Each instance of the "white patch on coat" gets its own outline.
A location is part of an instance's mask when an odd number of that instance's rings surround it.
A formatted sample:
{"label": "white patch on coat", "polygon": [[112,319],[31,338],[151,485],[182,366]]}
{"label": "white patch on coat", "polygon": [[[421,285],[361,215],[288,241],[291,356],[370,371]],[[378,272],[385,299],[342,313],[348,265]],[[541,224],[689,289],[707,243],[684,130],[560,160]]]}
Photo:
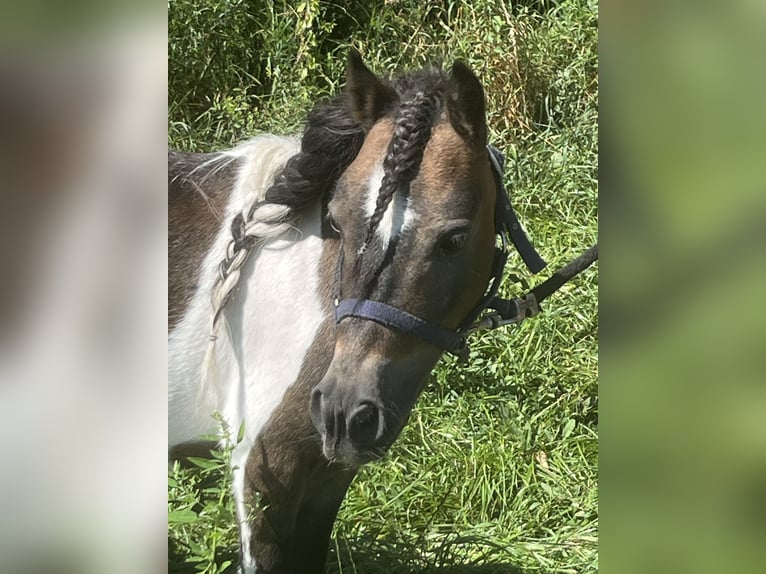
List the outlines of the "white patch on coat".
{"label": "white patch on coat", "polygon": [[[411,199],[397,191],[390,202],[376,231],[385,249],[391,240],[399,236],[411,227],[416,219],[416,215],[411,205]],[[383,165],[378,165],[372,173],[369,180],[365,206],[367,218],[371,218],[375,210],[378,197],[384,175]]]}
{"label": "white patch on coat", "polygon": [[236,514],[239,527],[240,543],[240,562],[239,573],[244,574],[256,574],[256,564],[251,549],[252,530],[250,527],[249,516],[253,509],[250,501],[245,500],[245,470],[250,451],[249,441],[244,441],[237,446],[232,454],[233,478],[233,486]]}
{"label": "white patch on coat", "polygon": [[[296,381],[305,355],[323,318],[323,309],[319,297],[319,263],[322,250],[320,209],[318,204],[289,226],[274,226],[280,235],[255,246],[251,255],[242,268],[238,284],[224,313],[226,320],[222,326],[229,334],[216,339],[215,363],[204,365],[211,329],[211,293],[220,261],[224,258],[230,236],[229,223],[223,225],[203,263],[197,289],[182,319],[168,336],[168,422],[169,446],[195,440],[201,435],[215,433],[218,425],[211,415],[219,411],[234,435],[244,420],[245,436],[234,452],[234,493],[241,530],[244,572],[256,572],[256,566],[250,551],[250,530],[246,520],[249,508],[244,496],[245,482],[244,474],[247,457],[258,436],[290,386]],[[278,170],[299,149],[297,140],[263,135],[229,152],[245,160],[226,212],[226,223],[256,200],[262,198]]]}

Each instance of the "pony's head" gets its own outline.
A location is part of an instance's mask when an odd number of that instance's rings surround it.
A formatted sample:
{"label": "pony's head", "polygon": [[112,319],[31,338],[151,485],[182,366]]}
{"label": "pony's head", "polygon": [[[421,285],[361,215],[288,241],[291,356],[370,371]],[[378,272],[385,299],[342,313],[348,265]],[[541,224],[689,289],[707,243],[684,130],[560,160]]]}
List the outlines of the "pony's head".
{"label": "pony's head", "polygon": [[[339,298],[379,302],[449,330],[457,329],[483,296],[491,276],[496,242],[494,219],[496,187],[488,155],[484,95],[479,79],[462,63],[456,62],[448,74],[436,69],[421,70],[388,83],[369,70],[355,51],[349,57],[346,92],[346,108],[366,133],[360,151],[339,178],[326,213],[341,240],[335,291]],[[350,316],[337,322],[334,355],[328,370],[311,395],[311,417],[322,438],[324,456],[346,464],[359,464],[382,456],[401,431],[429,373],[444,350],[427,340],[369,319]]]}

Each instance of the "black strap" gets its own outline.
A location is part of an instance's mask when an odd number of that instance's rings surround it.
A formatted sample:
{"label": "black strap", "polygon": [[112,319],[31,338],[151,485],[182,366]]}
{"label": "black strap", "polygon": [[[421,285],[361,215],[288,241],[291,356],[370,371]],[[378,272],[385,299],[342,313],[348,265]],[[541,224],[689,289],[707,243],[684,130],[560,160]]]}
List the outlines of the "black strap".
{"label": "black strap", "polygon": [[351,317],[369,320],[389,328],[413,335],[429,343],[438,348],[451,352],[456,352],[462,344],[463,335],[422,319],[407,312],[378,301],[363,299],[345,299],[338,302],[335,308],[336,324],[341,322],[344,318]]}
{"label": "black strap", "polygon": [[[536,274],[546,267],[546,263],[535,249],[531,243],[519,222],[517,216],[510,203],[507,199],[507,205],[503,208],[506,212],[505,218],[508,223],[508,232],[514,245],[531,273]],[[506,200],[508,195],[505,195]]]}
{"label": "black strap", "polygon": [[531,290],[538,302],[541,302],[560,288],[561,286],[586,269],[598,259],[598,244],[596,243],[581,255],[560,269],[545,281]]}
{"label": "black strap", "polygon": [[547,264],[533,246],[522,227],[514,210],[508,194],[503,183],[504,158],[501,152],[493,146],[489,145],[487,147],[496,185],[497,195],[495,214],[495,225],[498,233],[507,233],[529,270],[534,274],[539,273]]}

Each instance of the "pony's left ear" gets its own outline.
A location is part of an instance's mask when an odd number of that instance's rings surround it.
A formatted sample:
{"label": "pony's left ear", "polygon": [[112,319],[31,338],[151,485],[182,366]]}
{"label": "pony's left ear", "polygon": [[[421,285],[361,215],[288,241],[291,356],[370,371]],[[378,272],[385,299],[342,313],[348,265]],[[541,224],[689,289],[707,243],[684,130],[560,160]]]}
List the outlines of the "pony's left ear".
{"label": "pony's left ear", "polygon": [[453,128],[467,143],[483,148],[487,141],[487,130],[485,114],[485,97],[483,88],[479,80],[467,66],[462,61],[456,61],[453,65],[446,92],[446,104],[449,120]]}
{"label": "pony's left ear", "polygon": [[389,85],[384,82],[365,66],[358,51],[352,48],[349,54],[346,82],[346,90],[350,111],[355,120],[363,126],[365,130],[369,130],[386,112],[394,106],[398,98],[396,91]]}

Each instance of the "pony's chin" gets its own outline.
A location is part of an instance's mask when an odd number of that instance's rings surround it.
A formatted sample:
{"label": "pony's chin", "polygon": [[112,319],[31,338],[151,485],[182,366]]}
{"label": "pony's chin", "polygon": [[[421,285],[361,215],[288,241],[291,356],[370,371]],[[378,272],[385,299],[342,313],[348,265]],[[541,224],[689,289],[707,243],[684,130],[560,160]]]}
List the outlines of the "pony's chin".
{"label": "pony's chin", "polygon": [[357,467],[368,463],[377,461],[383,458],[388,450],[388,446],[377,446],[361,448],[356,447],[347,441],[343,441],[339,444],[333,444],[325,438],[323,438],[322,445],[322,453],[325,459],[332,464],[348,467]]}

